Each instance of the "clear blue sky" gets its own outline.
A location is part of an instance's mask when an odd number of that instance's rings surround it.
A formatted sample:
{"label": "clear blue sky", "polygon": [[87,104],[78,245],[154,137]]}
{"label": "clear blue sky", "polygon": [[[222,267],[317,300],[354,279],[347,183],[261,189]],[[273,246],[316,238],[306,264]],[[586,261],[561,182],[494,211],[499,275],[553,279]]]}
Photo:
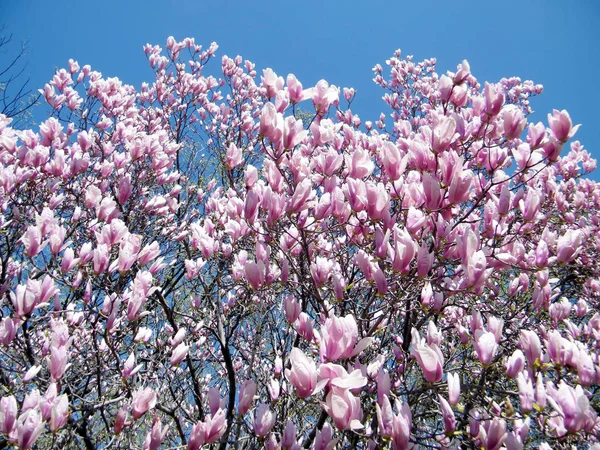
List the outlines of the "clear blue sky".
{"label": "clear blue sky", "polygon": [[34,84],[41,86],[52,77],[55,68],[65,67],[70,57],[108,76],[116,76],[137,87],[152,76],[142,50],[144,43],[159,44],[164,48],[167,37],[194,37],[197,43],[206,46],[214,40],[220,45],[218,56],[239,54],[257,64],[257,69],[270,67],[283,76],[293,72],[306,87],[323,78],[339,86],[353,87],[359,92],[352,109],[364,120],[376,120],[380,111],[387,111],[381,97],[383,93],[372,81],[371,68],[377,63],[383,64],[396,48],[419,59],[437,57],[439,74],[452,69],[465,58],[470,62],[472,71],[480,81],[496,81],[505,76],[518,76],[544,85],[545,93],[533,100],[534,120],[546,122],[546,114],[554,108],[569,110],[574,123],[582,123],[577,137],[596,158],[600,158],[600,90],[597,79],[600,73],[600,3],[595,0],[508,0],[497,2],[484,0],[420,1],[390,0],[386,1],[280,0],[229,1],[181,0],[108,0],[96,1],[0,0],[0,24],[5,24],[18,40],[27,40],[31,49],[28,70]]}

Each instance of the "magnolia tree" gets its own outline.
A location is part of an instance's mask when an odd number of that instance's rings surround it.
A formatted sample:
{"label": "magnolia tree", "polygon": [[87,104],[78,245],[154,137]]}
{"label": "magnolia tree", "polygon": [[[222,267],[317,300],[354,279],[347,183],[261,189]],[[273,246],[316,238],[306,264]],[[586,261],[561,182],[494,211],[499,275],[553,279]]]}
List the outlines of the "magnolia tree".
{"label": "magnolia tree", "polygon": [[547,124],[529,123],[530,99],[543,88],[516,78],[480,84],[465,61],[453,72],[437,75],[433,58],[419,63],[396,52],[386,65],[374,67],[374,81],[383,89],[388,112],[363,123],[349,108],[355,91],[320,82],[307,89],[291,74],[285,80],[266,68],[259,77],[252,62],[223,56],[220,77],[208,76],[206,66],[217,49],[169,38],[166,51],[148,44],[144,50],[156,78],[138,90],[71,60],[42,90],[53,114],[35,130],[17,131],[0,115],[0,381],[0,432],[3,445],[24,448],[260,448],[275,449],[392,448],[472,448],[495,449],[599,447],[600,317],[598,310],[600,291],[600,186],[583,177],[597,165],[579,142],[568,143],[576,131],[566,111],[552,111]]}

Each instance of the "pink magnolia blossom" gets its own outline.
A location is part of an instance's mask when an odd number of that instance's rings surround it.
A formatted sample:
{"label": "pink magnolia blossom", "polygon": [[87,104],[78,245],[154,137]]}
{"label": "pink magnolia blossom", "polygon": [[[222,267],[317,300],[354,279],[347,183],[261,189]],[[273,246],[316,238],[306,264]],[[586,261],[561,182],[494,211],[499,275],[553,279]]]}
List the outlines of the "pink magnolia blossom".
{"label": "pink magnolia blossom", "polygon": [[330,276],[331,274],[332,265],[330,261],[326,258],[317,255],[316,261],[311,264],[310,269],[311,274],[318,287],[323,286]]}
{"label": "pink magnolia blossom", "polygon": [[2,397],[0,400],[0,432],[5,435],[9,435],[15,427],[17,420],[18,406],[15,397],[11,395],[12,396]]}
{"label": "pink magnolia blossom", "polygon": [[186,357],[187,356],[189,347],[184,343],[181,343],[175,347],[172,352],[170,359],[171,365],[175,366],[181,363]]}
{"label": "pink magnolia blossom", "polygon": [[554,109],[552,115],[548,114],[548,120],[553,136],[559,141],[564,142],[573,137],[580,125],[573,127],[572,124],[571,119],[567,111],[564,110],[560,111]]}
{"label": "pink magnolia blossom", "polygon": [[289,95],[291,103],[299,103],[307,97],[307,92],[304,90],[302,85],[293,74],[289,74],[286,79],[286,84],[288,88]]}
{"label": "pink magnolia blossom", "polygon": [[384,396],[381,407],[376,405],[379,432],[381,436],[388,439],[392,438],[392,448],[403,450],[408,448],[409,441],[412,424],[411,412],[406,403],[401,404],[396,400],[396,407],[399,413],[394,415],[391,404],[387,396]]}
{"label": "pink magnolia blossom", "polygon": [[221,407],[222,400],[221,398],[219,389],[216,387],[211,387],[208,391],[208,396],[209,406],[211,414],[215,415]]}
{"label": "pink magnolia blossom", "polygon": [[596,378],[600,369],[595,366],[592,356],[585,350],[580,350],[577,360],[577,364],[578,382],[583,386],[589,386],[593,384],[597,378]]}
{"label": "pink magnolia blossom", "polygon": [[277,402],[281,393],[281,389],[279,381],[273,378],[271,378],[267,387],[271,401],[273,402]]}
{"label": "pink magnolia blossom", "polygon": [[485,450],[499,450],[504,442],[507,436],[506,421],[502,419],[495,417],[489,424],[482,434],[481,439],[484,445],[483,446]]}
{"label": "pink magnolia blossom", "polygon": [[283,87],[284,81],[282,77],[277,77],[276,73],[272,69],[268,68],[263,71],[263,76],[261,77],[263,84],[267,90],[267,96],[271,98],[275,96]]}
{"label": "pink magnolia blossom", "polygon": [[486,366],[490,365],[496,353],[498,346],[494,334],[481,330],[477,330],[474,337],[474,346],[477,353],[479,359],[482,365]]}
{"label": "pink magnolia blossom", "polygon": [[275,413],[272,412],[267,404],[260,404],[256,411],[254,422],[254,431],[257,436],[263,437],[267,435],[275,424],[276,417]]}
{"label": "pink magnolia blossom", "polygon": [[453,138],[456,128],[456,124],[455,120],[451,117],[444,117],[435,127],[432,134],[432,148],[435,153],[438,153],[447,149]]}
{"label": "pink magnolia blossom", "polygon": [[[424,278],[429,272],[433,264],[434,257],[433,253],[429,251],[424,241],[421,246],[418,250],[417,257],[417,273],[419,277]],[[474,261],[473,264],[468,266],[470,274],[469,278],[473,278],[479,283],[480,278],[484,271],[483,264],[479,261]]]}
{"label": "pink magnolia blossom", "polygon": [[301,398],[308,398],[313,392],[317,385],[317,372],[315,363],[305,356],[303,352],[297,348],[293,348],[289,358],[291,365],[291,369],[285,369],[285,378],[296,388],[296,394]]}
{"label": "pink magnolia blossom", "polygon": [[203,446],[205,442],[205,438],[204,423],[202,422],[197,422],[193,427],[191,431],[187,446],[187,450],[199,450]]}
{"label": "pink magnolia blossom", "polygon": [[289,419],[286,423],[283,434],[281,442],[281,446],[284,448],[289,448],[293,446],[296,441],[296,427],[294,423]]}
{"label": "pink magnolia blossom", "polygon": [[393,269],[402,272],[406,272],[408,269],[411,262],[414,258],[416,254],[416,250],[414,241],[406,229],[400,229],[396,228],[394,231],[394,248]]}
{"label": "pink magnolia blossom", "polygon": [[558,238],[557,243],[557,260],[564,263],[569,262],[574,259],[579,252],[582,244],[583,236],[580,230],[568,230],[564,235]]}
{"label": "pink magnolia blossom", "polygon": [[32,280],[26,284],[28,285],[18,285],[15,293],[10,294],[11,299],[16,312],[17,316],[22,317],[31,313],[35,308],[40,299],[39,296],[39,285]]}
{"label": "pink magnolia blossom", "polygon": [[[35,388],[27,394],[24,399],[21,408],[21,412],[22,414],[31,409],[35,409],[42,402],[42,398],[38,389]],[[54,389],[56,386],[54,383]]]}
{"label": "pink magnolia blossom", "polygon": [[437,345],[428,345],[425,341],[421,339],[417,331],[413,328],[413,333],[411,349],[411,355],[415,357],[427,381],[433,383],[440,381],[443,375],[443,369],[444,359],[442,353]]}
{"label": "pink magnolia blossom", "polygon": [[160,446],[162,444],[163,440],[167,433],[169,428],[167,425],[163,427],[162,423],[159,418],[155,418],[151,430],[148,434],[144,443],[144,449],[153,450],[157,450]]}
{"label": "pink magnolia blossom", "polygon": [[355,390],[364,387],[367,383],[367,379],[358,368],[349,373],[340,365],[329,363],[321,364],[319,368],[319,382],[317,389],[321,387],[323,381],[327,381],[327,384],[345,389]]}
{"label": "pink magnolia blossom", "polygon": [[227,164],[231,170],[241,164],[242,158],[242,151],[232,142],[227,149]]}
{"label": "pink magnolia blossom", "polygon": [[312,92],[312,97],[313,103],[317,112],[322,115],[328,110],[330,105],[338,101],[339,97],[339,90],[335,86],[331,86],[324,80],[320,80],[314,88]]}
{"label": "pink magnolia blossom", "polygon": [[124,176],[119,182],[117,199],[120,205],[125,204],[130,197],[132,193],[132,185],[130,176]]}
{"label": "pink magnolia blossom", "polygon": [[276,109],[272,103],[267,103],[263,109],[260,118],[260,133],[274,143],[277,143],[283,136],[283,116]]}
{"label": "pink magnolia blossom", "polygon": [[521,330],[520,337],[520,344],[521,348],[524,352],[527,359],[528,365],[533,366],[541,357],[541,343],[538,336],[534,331],[530,330]]}
{"label": "pink magnolia blossom", "polygon": [[447,376],[448,388],[448,400],[451,405],[456,406],[459,400],[461,390],[460,383],[460,376],[458,373],[454,373],[448,372]]}
{"label": "pink magnolia blossom", "polygon": [[558,413],[562,420],[562,424],[567,432],[577,432],[583,428],[587,420],[587,414],[590,407],[588,399],[580,386],[578,386],[574,389],[563,382],[560,383],[558,390],[554,391],[554,395],[548,398],[549,402]]}
{"label": "pink magnolia blossom", "polygon": [[79,261],[79,258],[74,258],[74,253],[72,248],[67,248],[64,253],[61,264],[61,269],[63,273],[67,273],[72,270]]}
{"label": "pink magnolia blossom", "polygon": [[454,413],[450,405],[446,399],[441,396],[438,396],[442,413],[443,420],[445,433],[449,434],[453,433],[456,428],[456,421]]}
{"label": "pink magnolia blossom", "polygon": [[55,255],[59,254],[62,248],[63,243],[65,238],[66,232],[65,228],[61,226],[55,226],[50,233],[48,241],[51,252]]}
{"label": "pink magnolia blossom", "polygon": [[243,416],[250,408],[252,404],[257,391],[256,383],[252,380],[247,380],[241,385],[238,400],[238,413]]}
{"label": "pink magnolia blossom", "polygon": [[485,93],[485,103],[484,110],[487,115],[491,116],[495,116],[499,114],[504,103],[505,98],[500,86],[487,83],[486,82],[484,91]]}
{"label": "pink magnolia blossom", "polygon": [[59,380],[64,374],[66,370],[69,356],[68,350],[68,346],[63,345],[61,346],[52,346],[51,351],[49,366],[49,370],[53,380]]}
{"label": "pink magnolia blossom", "polygon": [[184,339],[187,333],[187,329],[185,327],[181,327],[173,337],[169,339],[169,343],[172,347],[176,347],[183,342]]}
{"label": "pink magnolia blossom", "polygon": [[93,269],[96,274],[102,273],[108,269],[109,263],[109,250],[107,244],[101,244],[93,251]]}
{"label": "pink magnolia blossom", "polygon": [[124,429],[127,424],[128,412],[126,408],[122,407],[117,412],[113,428],[115,433],[118,434]]}
{"label": "pink magnolia blossom", "polygon": [[226,417],[226,413],[223,409],[219,409],[212,417],[210,416],[206,419],[204,427],[204,439],[206,443],[211,444],[216,442],[222,437],[226,430],[227,424]]}
{"label": "pink magnolia blossom", "polygon": [[149,387],[144,388],[140,388],[134,393],[132,405],[132,413],[133,417],[137,420],[143,416],[145,412],[154,408],[157,402],[157,396],[155,391]]}
{"label": "pink magnolia blossom", "polygon": [[67,422],[69,414],[69,408],[68,410],[69,400],[67,394],[63,394],[58,397],[55,402],[52,408],[50,422],[50,430],[54,432],[63,427]]}
{"label": "pink magnolia blossom", "polygon": [[473,254],[467,263],[463,266],[465,274],[465,280],[468,286],[473,286],[476,290],[480,290],[486,278],[487,261],[483,251],[479,250]]}
{"label": "pink magnolia blossom", "polygon": [[25,248],[26,255],[31,258],[37,255],[43,248],[42,243],[42,234],[39,228],[35,226],[29,226],[26,231],[21,240]]}
{"label": "pink magnolia blossom", "polygon": [[16,428],[16,441],[20,449],[30,449],[35,443],[41,434],[45,426],[38,410],[34,409],[30,409],[20,415],[17,421]]}
{"label": "pink magnolia blossom", "polygon": [[244,268],[245,275],[253,289],[258,289],[264,284],[266,277],[266,269],[264,263],[261,261],[256,262],[252,261],[247,261]]}
{"label": "pink magnolia blossom", "polygon": [[131,268],[137,259],[140,248],[140,241],[139,236],[129,235],[127,239],[121,242],[117,263],[119,272],[125,272],[131,269]]}
{"label": "pink magnolia blossom", "polygon": [[399,412],[399,415],[394,416],[392,428],[392,445],[395,450],[404,450],[408,448],[412,425],[412,415],[408,404],[404,403],[400,404],[396,399],[396,408]]}
{"label": "pink magnolia blossom", "polygon": [[386,142],[383,147],[383,152],[382,157],[383,161],[383,165],[389,177],[394,181],[398,179],[402,176],[405,171],[407,164],[407,158],[401,156],[400,152],[396,145],[391,142]]}
{"label": "pink magnolia blossom", "polygon": [[391,404],[387,395],[384,395],[381,402],[381,406],[378,404],[376,404],[376,409],[379,432],[383,438],[391,438],[393,434],[393,426],[394,416]]}
{"label": "pink magnolia blossom", "polygon": [[314,338],[314,329],[311,318],[306,312],[301,312],[298,317],[297,321],[295,322],[299,335],[303,337],[306,341],[312,341]]}
{"label": "pink magnolia blossom", "polygon": [[514,139],[520,136],[527,124],[527,119],[523,115],[522,111],[517,107],[513,106],[509,106],[504,108],[502,115],[503,119],[504,131],[508,139]]}
{"label": "pink magnolia blossom", "polygon": [[458,204],[467,201],[471,193],[471,189],[474,177],[472,170],[465,170],[454,176],[448,189],[448,201],[452,204]]}
{"label": "pink magnolia blossom", "polygon": [[525,372],[520,372],[517,377],[517,384],[519,392],[519,395],[521,410],[526,413],[531,411],[533,409],[534,397],[534,390],[533,385],[531,379],[527,376],[525,376]]}
{"label": "pink magnolia blossom", "polygon": [[507,360],[505,365],[506,369],[507,376],[511,378],[516,378],[518,374],[522,371],[525,365],[525,357],[523,353],[520,349],[516,349],[513,353]]}
{"label": "pink magnolia blossom", "polygon": [[290,323],[294,323],[298,318],[301,312],[300,303],[291,295],[287,295],[284,300],[284,307],[287,321]]}
{"label": "pink magnolia blossom", "polygon": [[137,258],[139,266],[143,266],[145,265],[157,257],[160,253],[160,249],[158,243],[155,241],[141,249],[139,253]]}
{"label": "pink magnolia blossom", "polygon": [[349,390],[342,388],[334,387],[329,393],[326,398],[324,408],[328,415],[332,418],[335,425],[339,430],[356,429],[364,428],[361,422],[363,415],[360,400],[352,395]]}
{"label": "pink magnolia blossom", "polygon": [[343,358],[347,358],[351,356],[358,338],[358,329],[354,317],[348,314],[345,318],[339,318],[334,316],[327,319],[321,330],[321,341],[320,352],[322,361],[334,361]]}
{"label": "pink magnolia blossom", "polygon": [[[317,430],[313,446],[313,450],[333,450],[338,442],[338,439],[334,438],[334,432],[330,424],[326,422],[321,430]],[[297,447],[300,448],[300,446]]]}

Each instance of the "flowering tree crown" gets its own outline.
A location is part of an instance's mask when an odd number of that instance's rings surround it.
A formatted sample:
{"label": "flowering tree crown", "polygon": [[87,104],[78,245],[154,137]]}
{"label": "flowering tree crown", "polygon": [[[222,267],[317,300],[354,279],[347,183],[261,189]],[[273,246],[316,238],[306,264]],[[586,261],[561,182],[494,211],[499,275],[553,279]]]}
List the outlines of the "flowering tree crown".
{"label": "flowering tree crown", "polygon": [[553,110],[546,124],[529,122],[531,97],[541,93],[542,87],[515,77],[481,85],[464,60],[453,73],[436,74],[434,58],[417,63],[397,51],[384,69],[377,64],[373,72],[390,112],[364,124],[350,108],[355,91],[321,82],[307,89],[291,74],[285,80],[269,68],[259,77],[252,62],[223,56],[219,78],[205,74],[217,48],[169,38],[166,51],[148,44],[144,50],[156,78],[138,90],[71,60],[41,91],[53,114],[35,130],[15,131],[6,117],[0,115],[0,378],[0,438],[21,448],[59,448],[71,443],[87,448],[301,448],[452,448],[519,449],[531,445],[561,448],[599,438],[599,313],[600,187],[584,177],[597,165],[579,142],[569,142],[577,130],[566,111]]}

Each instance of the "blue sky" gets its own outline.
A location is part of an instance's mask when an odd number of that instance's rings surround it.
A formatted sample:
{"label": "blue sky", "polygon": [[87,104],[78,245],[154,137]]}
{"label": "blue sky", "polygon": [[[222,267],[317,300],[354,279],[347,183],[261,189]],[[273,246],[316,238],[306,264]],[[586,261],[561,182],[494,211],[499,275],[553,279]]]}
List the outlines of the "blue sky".
{"label": "blue sky", "polygon": [[154,0],[150,1],[114,0],[72,2],[39,0],[0,0],[0,20],[18,40],[27,40],[30,48],[28,71],[34,84],[41,86],[52,77],[55,68],[65,67],[70,57],[108,76],[116,76],[137,87],[152,76],[141,47],[147,42],[164,47],[169,34],[179,40],[189,36],[204,46],[215,40],[220,46],[218,54],[239,55],[256,63],[258,69],[270,67],[283,77],[293,72],[306,87],[323,78],[338,86],[355,88],[358,93],[352,109],[364,120],[377,120],[380,111],[387,111],[381,97],[383,93],[372,81],[371,68],[377,63],[383,64],[396,48],[419,59],[437,57],[437,73],[453,70],[464,58],[470,62],[472,71],[480,81],[496,81],[503,77],[518,76],[544,85],[545,93],[533,100],[534,120],[546,122],[546,114],[554,109],[568,109],[574,122],[583,124],[576,136],[596,158],[600,158],[600,136],[598,132],[600,97],[597,80],[600,69],[600,3],[593,0],[509,0],[498,2],[481,0],[425,1],[289,1],[254,1]]}

